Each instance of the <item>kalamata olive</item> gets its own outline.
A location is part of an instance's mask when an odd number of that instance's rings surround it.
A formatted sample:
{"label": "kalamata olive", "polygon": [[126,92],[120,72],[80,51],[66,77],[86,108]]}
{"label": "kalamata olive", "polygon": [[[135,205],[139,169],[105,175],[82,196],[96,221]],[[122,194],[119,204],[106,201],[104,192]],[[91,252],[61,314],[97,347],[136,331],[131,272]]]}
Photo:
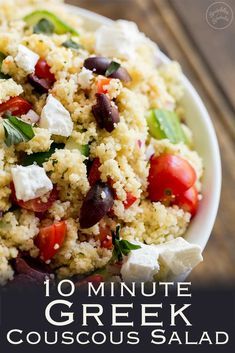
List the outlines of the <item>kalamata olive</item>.
{"label": "kalamata olive", "polygon": [[81,228],[90,228],[96,224],[109,212],[113,205],[114,201],[114,194],[112,188],[108,184],[98,181],[91,188],[87,194],[81,208],[80,217],[80,224]]}
{"label": "kalamata olive", "polygon": [[43,268],[41,264],[35,264],[32,258],[31,262],[29,259],[23,258],[19,255],[15,260],[14,264],[14,268],[17,274],[20,275],[24,275],[33,279],[33,281],[39,283],[37,284],[43,283],[46,277],[49,277],[49,273]]}
{"label": "kalamata olive", "polygon": [[25,287],[37,286],[40,284],[34,278],[26,274],[19,274],[15,275],[14,279],[8,283],[8,287],[10,288],[12,287],[18,289],[25,289]]}
{"label": "kalamata olive", "polygon": [[111,103],[110,99],[104,94],[102,93],[98,93],[96,94],[97,100],[97,104],[92,107],[92,112],[97,122],[97,123],[101,129],[105,128],[108,132],[112,132],[114,130],[115,126],[114,124],[118,123],[120,120],[119,113],[117,107]]}
{"label": "kalamata olive", "polygon": [[[84,67],[90,70],[99,75],[105,75],[106,71],[111,63],[111,60],[108,59],[104,57],[91,57],[87,59],[86,59],[84,63]],[[121,67],[120,66],[117,70],[107,77],[118,79],[119,79],[124,82],[130,82],[132,79],[128,72],[125,68]]]}
{"label": "kalamata olive", "polygon": [[84,66],[85,68],[90,70],[99,75],[105,75],[105,73],[111,61],[108,59],[104,57],[89,57],[91,58],[87,58],[84,62]]}
{"label": "kalamata olive", "polygon": [[35,74],[32,74],[28,75],[28,81],[34,88],[37,93],[43,94],[48,92],[51,88],[53,84],[50,80],[46,79],[42,79],[38,78]]}
{"label": "kalamata olive", "polygon": [[130,75],[126,69],[122,67],[121,67],[116,71],[112,73],[112,74],[107,77],[112,78],[118,79],[126,83],[130,82],[131,80],[132,82],[132,79]]}

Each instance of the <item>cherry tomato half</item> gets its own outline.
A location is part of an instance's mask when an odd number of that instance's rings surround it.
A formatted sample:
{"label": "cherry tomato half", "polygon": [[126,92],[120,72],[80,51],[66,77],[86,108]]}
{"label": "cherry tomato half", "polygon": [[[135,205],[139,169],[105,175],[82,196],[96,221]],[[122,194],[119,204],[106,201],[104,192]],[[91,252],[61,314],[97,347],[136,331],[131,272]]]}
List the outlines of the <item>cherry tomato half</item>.
{"label": "cherry tomato half", "polygon": [[101,165],[99,158],[95,158],[92,163],[89,173],[88,178],[88,180],[90,184],[90,186],[94,185],[99,179],[100,181],[101,172],[100,174],[99,168]]}
{"label": "cherry tomato half", "polygon": [[53,84],[56,80],[55,77],[53,73],[51,73],[50,69],[51,69],[47,62],[43,59],[39,59],[35,67],[35,74],[38,78],[42,79],[46,79],[52,82]]}
{"label": "cherry tomato half", "polygon": [[108,86],[110,83],[112,79],[108,78],[102,78],[104,79],[99,79],[97,86],[97,92],[101,94],[105,94],[108,93],[107,87],[106,89],[105,86]]}
{"label": "cherry tomato half", "polygon": [[137,197],[133,195],[131,194],[133,193],[128,192],[127,191],[126,196],[127,194],[126,199],[123,204],[124,204],[125,209],[127,209],[132,206],[137,199]]}
{"label": "cherry tomato half", "polygon": [[104,275],[103,277],[101,274],[94,274],[92,275],[91,275],[85,278],[80,281],[76,282],[75,285],[76,287],[80,287],[85,285],[90,282],[94,284],[94,285],[98,285],[100,283],[105,281]]}
{"label": "cherry tomato half", "polygon": [[66,234],[67,230],[67,226],[65,221],[61,221],[61,222],[56,223],[46,227],[41,228],[39,232],[39,233],[35,239],[35,245],[39,248],[40,252],[40,257],[43,261],[47,261],[54,257],[54,256],[62,245],[65,239]]}
{"label": "cherry tomato half", "polygon": [[151,201],[165,201],[172,200],[176,196],[181,194],[193,186],[196,180],[196,175],[195,171],[191,165],[186,160],[179,156],[168,154],[163,154],[157,157],[153,155],[150,160],[150,169],[148,179],[149,185],[148,187],[149,197]]}
{"label": "cherry tomato half", "polygon": [[103,222],[100,222],[99,227],[99,232],[100,230],[99,237],[101,243],[101,247],[104,248],[108,249],[112,249],[113,246],[112,241],[112,234],[111,230],[109,226]]}
{"label": "cherry tomato half", "polygon": [[86,278],[87,282],[98,283],[96,284],[103,282],[104,282],[104,277],[102,275],[98,274],[93,274],[95,275],[92,275]]}
{"label": "cherry tomato half", "polygon": [[28,113],[28,112],[32,107],[30,103],[21,97],[16,97],[9,99],[7,102],[0,104],[0,114],[2,114],[8,112],[15,116],[20,116]]}
{"label": "cherry tomato half", "polygon": [[180,195],[176,196],[175,201],[173,202],[176,206],[177,205],[185,211],[191,213],[192,216],[196,216],[195,215],[198,209],[199,201],[198,196],[198,192],[195,186],[193,186],[184,193]]}
{"label": "cherry tomato half", "polygon": [[24,209],[35,212],[40,213],[46,212],[58,198],[58,192],[55,186],[54,187],[49,196],[47,202],[43,202],[40,198],[33,199],[28,201],[18,200],[16,197],[14,185],[12,182],[10,186],[12,191],[11,196],[12,202],[17,205]]}

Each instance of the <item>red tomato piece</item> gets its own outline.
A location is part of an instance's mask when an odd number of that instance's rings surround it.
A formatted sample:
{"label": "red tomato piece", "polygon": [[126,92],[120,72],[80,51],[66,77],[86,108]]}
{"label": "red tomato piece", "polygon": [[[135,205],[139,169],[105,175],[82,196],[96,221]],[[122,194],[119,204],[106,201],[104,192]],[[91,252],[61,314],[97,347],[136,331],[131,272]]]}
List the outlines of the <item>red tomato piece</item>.
{"label": "red tomato piece", "polygon": [[87,283],[88,282],[97,283],[97,284],[103,282],[104,282],[104,278],[103,276],[99,274],[94,274],[96,275],[92,275],[86,278]]}
{"label": "red tomato piece", "polygon": [[97,92],[100,94],[104,94],[108,93],[107,87],[106,89],[105,86],[108,86],[110,83],[112,79],[110,78],[101,78],[103,79],[99,79],[97,86]]}
{"label": "red tomato piece", "polygon": [[148,187],[149,197],[151,201],[168,201],[174,199],[174,197],[183,193],[187,190],[193,186],[196,180],[196,173],[192,166],[186,160],[179,156],[168,154],[163,154],[157,157],[153,155],[150,160],[150,169],[148,179],[149,185]]}
{"label": "red tomato piece", "polygon": [[76,287],[80,287],[87,284],[89,282],[93,283],[94,285],[98,285],[100,283],[105,281],[104,276],[103,276],[99,274],[94,274],[92,275],[91,275],[76,283]]}
{"label": "red tomato piece", "polygon": [[20,116],[28,113],[28,112],[32,107],[32,105],[27,101],[21,97],[16,97],[9,99],[7,102],[0,104],[0,115],[4,113],[8,112],[15,116]]}
{"label": "red tomato piece", "polygon": [[192,216],[195,216],[196,213],[199,205],[198,192],[195,186],[192,186],[192,187],[182,194],[177,196],[175,199],[174,204],[177,205],[185,211],[191,213]]}
{"label": "red tomato piece", "polygon": [[90,184],[90,186],[94,185],[99,179],[100,181],[101,172],[100,174],[99,168],[101,165],[99,158],[95,158],[93,161],[91,168],[89,172],[88,180]]}
{"label": "red tomato piece", "polygon": [[109,226],[103,222],[100,222],[99,229],[100,231],[99,238],[101,242],[101,247],[104,248],[108,249],[112,249],[113,246],[112,241],[112,234],[111,230]]}
{"label": "red tomato piece", "polygon": [[16,197],[14,185],[12,182],[10,186],[12,191],[11,196],[12,202],[17,205],[24,209],[38,213],[42,213],[47,211],[58,198],[58,192],[55,186],[53,188],[47,200],[47,202],[43,202],[40,198],[33,199],[28,201],[18,200]]}
{"label": "red tomato piece", "polygon": [[38,78],[42,79],[46,79],[53,83],[56,81],[55,77],[53,73],[50,72],[51,68],[46,61],[47,60],[41,59],[40,58],[35,67],[35,74]]}
{"label": "red tomato piece", "polygon": [[137,199],[137,197],[133,195],[131,194],[133,193],[128,192],[126,193],[127,197],[126,195],[126,200],[124,201],[124,205],[125,209],[127,209],[132,206]]}
{"label": "red tomato piece", "polygon": [[35,245],[39,248],[40,252],[40,257],[43,261],[47,261],[51,259],[52,259],[64,242],[67,230],[67,226],[65,221],[61,221],[61,222],[56,223],[46,227],[42,227],[39,232],[38,236],[35,239]]}

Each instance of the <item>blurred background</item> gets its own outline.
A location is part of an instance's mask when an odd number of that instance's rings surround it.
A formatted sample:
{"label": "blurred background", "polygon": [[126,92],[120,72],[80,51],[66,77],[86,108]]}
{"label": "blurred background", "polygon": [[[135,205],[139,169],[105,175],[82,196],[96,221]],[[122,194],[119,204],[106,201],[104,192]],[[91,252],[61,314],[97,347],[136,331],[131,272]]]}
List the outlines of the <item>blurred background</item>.
{"label": "blurred background", "polygon": [[220,145],[223,173],[223,183],[220,207],[212,235],[204,253],[204,262],[196,268],[190,276],[190,280],[195,281],[199,284],[215,284],[223,282],[234,283],[235,279],[235,65],[235,47],[234,43],[235,33],[235,0],[228,0],[219,3],[209,0],[67,0],[68,3],[82,7],[113,19],[122,18],[136,22],[141,30],[154,41],[158,43],[159,47],[172,59],[179,61],[182,66],[184,72],[195,86],[205,103],[215,126]]}

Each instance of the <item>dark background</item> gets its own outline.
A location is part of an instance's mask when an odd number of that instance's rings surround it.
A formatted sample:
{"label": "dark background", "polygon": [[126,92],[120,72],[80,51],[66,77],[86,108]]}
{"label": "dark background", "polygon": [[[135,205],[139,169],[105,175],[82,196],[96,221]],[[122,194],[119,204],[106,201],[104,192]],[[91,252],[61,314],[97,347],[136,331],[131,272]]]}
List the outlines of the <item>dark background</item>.
{"label": "dark background", "polygon": [[[171,58],[180,62],[185,73],[192,82],[205,102],[214,124],[220,144],[223,173],[223,184],[220,208],[212,235],[204,253],[204,262],[195,269],[189,278],[200,284],[226,282],[234,282],[235,278],[235,152],[235,50],[234,40],[235,36],[235,18],[228,28],[221,30],[211,28],[206,21],[206,12],[208,8],[214,1],[206,0],[68,0],[67,2],[90,10],[114,19],[122,18],[136,22],[141,30],[145,32],[150,38],[157,42],[162,50]],[[235,0],[225,0],[229,4],[235,15]]]}
{"label": "dark background", "polygon": [[[177,297],[176,290],[170,291],[168,297],[164,296],[162,291],[158,290],[156,295],[152,297],[145,297],[140,295],[140,291],[136,288],[136,296],[132,297],[124,291],[124,298],[120,296],[117,284],[114,298],[110,296],[110,291],[107,283],[105,297],[95,296],[88,297],[86,285],[83,292],[80,287],[71,297],[61,297],[54,290],[46,299],[43,287],[26,289],[12,288],[7,291],[0,292],[0,345],[2,353],[94,353],[103,353],[107,352],[118,353],[122,352],[129,353],[155,353],[159,352],[164,353],[229,353],[234,352],[235,343],[234,326],[235,311],[234,294],[234,288],[227,288],[215,287],[199,289],[193,286],[188,293],[192,293],[192,297]],[[61,333],[67,331],[74,332],[73,337],[76,338],[76,334],[81,331],[89,332],[89,341],[93,333],[99,331],[104,332],[109,338],[109,331],[114,332],[114,341],[119,340],[119,332],[124,331],[124,341],[122,345],[111,344],[109,339],[102,345],[91,343],[87,345],[81,345],[77,343],[70,345],[62,344]],[[67,300],[73,304],[70,309],[62,304],[54,306],[50,316],[58,322],[67,319],[61,317],[61,312],[74,312],[74,322],[66,326],[59,327],[48,324],[44,313],[47,305],[56,299]],[[82,326],[82,304],[102,304],[103,314],[100,318],[104,326],[98,326],[94,318],[88,318],[88,326]],[[112,306],[114,304],[133,304],[133,310],[123,308],[117,312],[129,312],[129,318],[118,318],[118,322],[133,321],[134,327],[122,326],[112,327]],[[163,326],[141,326],[141,304],[159,304],[162,303],[162,309],[147,309],[147,312],[158,312],[160,316],[146,319],[149,322],[163,322]],[[165,329],[166,342],[169,342],[173,331],[177,331],[182,344],[177,343],[157,345],[151,344],[151,331],[157,329]],[[193,326],[186,326],[184,320],[179,316],[175,319],[176,326],[171,326],[170,304],[176,304],[176,311],[186,304],[192,305],[183,312]],[[204,341],[201,345],[185,344],[185,331],[189,332],[190,341],[200,341],[203,331],[207,331],[213,344]],[[224,331],[230,336],[227,345],[215,345],[215,331]],[[42,339],[36,346],[25,343],[27,334],[33,331],[39,333]],[[134,345],[126,344],[128,331],[139,331],[140,344]],[[23,330],[21,335],[15,333],[11,338],[15,341],[23,339],[24,343],[17,345],[13,345],[7,342],[7,333],[13,329]],[[54,332],[58,331],[59,338],[56,344],[50,345],[45,344],[44,331],[48,332],[48,342],[54,342]],[[36,340],[35,334],[31,339]],[[95,308],[88,311],[95,312]],[[81,340],[85,341],[84,335]],[[152,293],[150,289],[147,293]]]}

